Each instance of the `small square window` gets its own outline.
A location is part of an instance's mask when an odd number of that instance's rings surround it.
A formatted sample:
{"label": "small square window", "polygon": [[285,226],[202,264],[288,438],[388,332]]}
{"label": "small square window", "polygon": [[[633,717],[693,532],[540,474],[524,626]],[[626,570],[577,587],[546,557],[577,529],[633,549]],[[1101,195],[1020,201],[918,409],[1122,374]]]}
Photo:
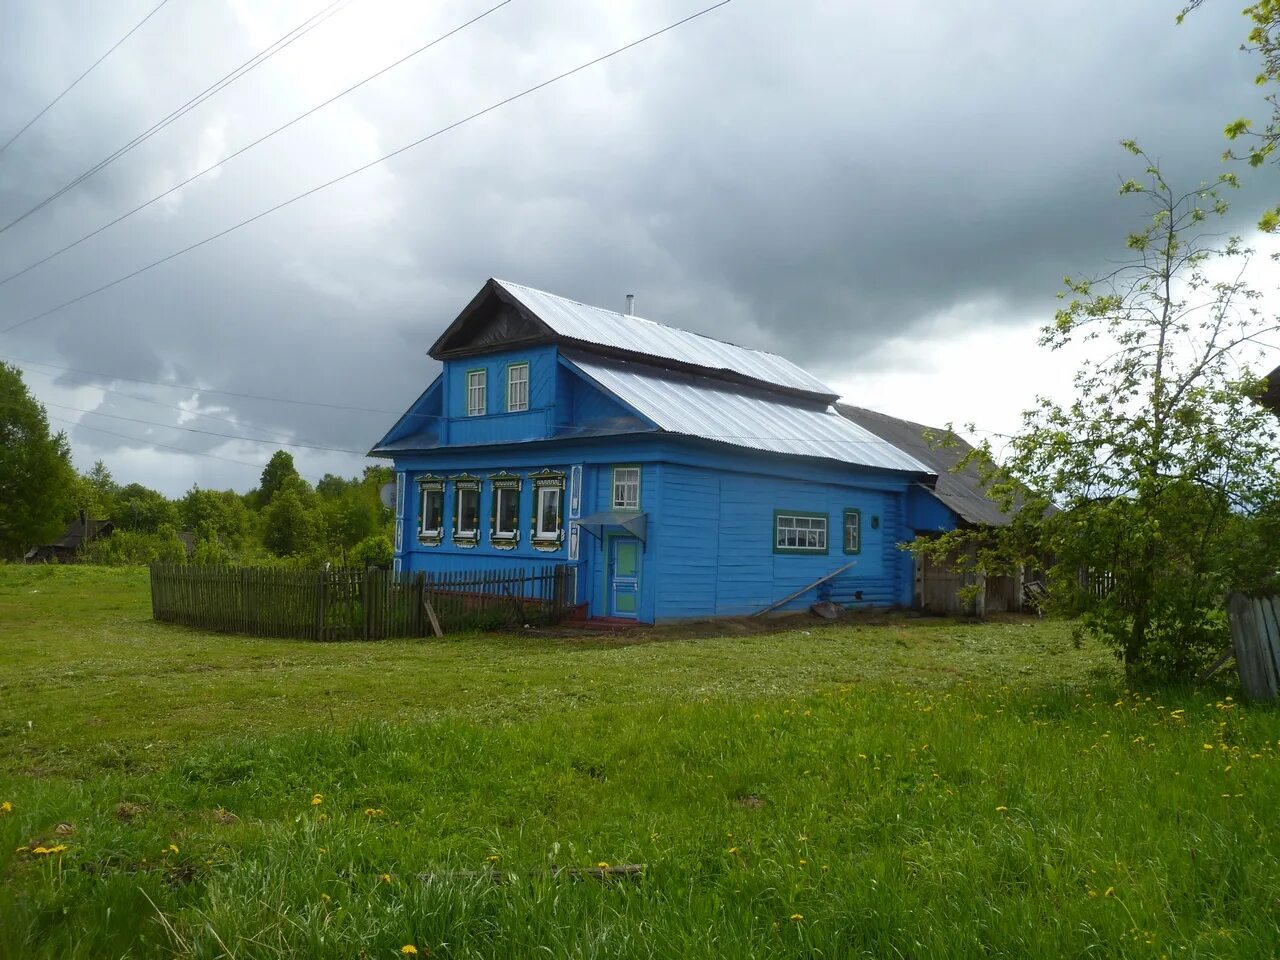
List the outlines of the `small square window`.
{"label": "small square window", "polygon": [[612,506],[614,510],[638,510],[640,501],[640,487],[641,471],[639,467],[615,467],[613,471],[613,483]]}

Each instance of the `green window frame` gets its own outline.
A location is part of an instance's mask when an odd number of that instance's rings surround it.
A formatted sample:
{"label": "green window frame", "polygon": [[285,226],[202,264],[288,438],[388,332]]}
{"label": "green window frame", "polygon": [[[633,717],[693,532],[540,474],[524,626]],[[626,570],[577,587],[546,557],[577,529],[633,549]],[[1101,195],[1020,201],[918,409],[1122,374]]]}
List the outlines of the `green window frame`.
{"label": "green window frame", "polygon": [[[612,468],[611,485],[611,508],[615,510],[640,510],[642,471],[639,465],[629,464],[617,465]],[[620,478],[619,473],[625,474]],[[635,477],[629,477],[633,473]]]}
{"label": "green window frame", "polygon": [[465,390],[466,412],[467,417],[482,416],[487,412],[487,371],[484,367],[466,370],[465,379]]}
{"label": "green window frame", "polygon": [[[529,409],[530,401],[530,364],[526,362],[519,362],[506,365],[505,408],[507,413],[524,412]],[[523,374],[521,379],[513,379],[513,374]]]}
{"label": "green window frame", "polygon": [[848,554],[859,554],[861,550],[861,535],[862,531],[861,512],[859,508],[846,508],[843,512],[842,533],[843,553]]}
{"label": "green window frame", "polygon": [[778,554],[807,555],[824,555],[829,553],[829,514],[796,510],[778,509],[773,512],[773,551]]}

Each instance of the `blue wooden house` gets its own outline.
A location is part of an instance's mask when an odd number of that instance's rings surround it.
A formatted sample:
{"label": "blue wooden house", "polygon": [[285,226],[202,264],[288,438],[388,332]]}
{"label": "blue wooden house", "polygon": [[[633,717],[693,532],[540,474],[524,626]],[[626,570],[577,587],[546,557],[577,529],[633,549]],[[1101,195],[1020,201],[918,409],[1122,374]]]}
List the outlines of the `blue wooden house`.
{"label": "blue wooden house", "polygon": [[846,566],[839,576],[790,600],[782,609],[803,609],[820,594],[848,606],[912,604],[914,562],[898,544],[946,520],[925,495],[938,478],[923,462],[836,411],[836,391],[786,359],[663,325],[631,314],[589,306],[520,285],[490,279],[434,344],[429,353],[444,366],[436,379],[370,453],[393,460],[397,478],[395,569],[399,572],[508,569],[560,562],[573,570],[577,601],[587,616],[655,622],[753,613]]}

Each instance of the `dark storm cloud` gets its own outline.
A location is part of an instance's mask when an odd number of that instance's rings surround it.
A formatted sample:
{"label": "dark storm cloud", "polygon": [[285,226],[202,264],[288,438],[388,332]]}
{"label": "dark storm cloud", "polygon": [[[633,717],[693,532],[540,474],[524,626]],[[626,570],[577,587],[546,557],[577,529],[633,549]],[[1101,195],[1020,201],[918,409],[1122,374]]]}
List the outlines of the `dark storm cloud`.
{"label": "dark storm cloud", "polygon": [[[1047,314],[1062,275],[1099,268],[1142,212],[1114,195],[1119,176],[1137,172],[1117,141],[1136,136],[1184,184],[1217,174],[1225,121],[1262,110],[1248,58],[1236,50],[1244,22],[1229,5],[1212,5],[1178,28],[1167,4],[890,5],[742,0],[602,67],[517,103],[98,296],[0,338],[0,352],[115,375],[368,408],[382,413],[274,403],[96,379],[103,386],[232,419],[230,425],[108,393],[103,412],[224,432],[366,449],[435,373],[425,348],[490,274],[609,306],[636,292],[644,315],[786,354],[833,378],[861,364],[909,365],[912,352],[884,346],[891,337],[945,338],[939,317],[980,303],[990,324]],[[0,288],[0,328],[99,285],[699,7],[697,3],[571,5],[557,0],[519,0],[486,21],[53,263]],[[359,0],[347,11],[0,240],[0,268],[7,274],[157,193],[489,5],[459,0],[424,13],[418,4]],[[175,1],[0,159],[0,215],[21,212],[322,6],[300,1],[268,16],[249,3]],[[149,8],[148,3],[32,5],[0,0],[0,133],[14,129]],[[155,429],[148,439],[260,462],[271,448]],[[193,459],[170,482],[252,485],[253,470]],[[128,466],[124,441],[83,430],[72,434],[82,459],[114,451],[117,473]],[[312,472],[355,469],[358,459],[295,451]],[[1266,197],[1255,187],[1235,200],[1245,229]],[[84,423],[142,438],[139,424],[89,418]]]}

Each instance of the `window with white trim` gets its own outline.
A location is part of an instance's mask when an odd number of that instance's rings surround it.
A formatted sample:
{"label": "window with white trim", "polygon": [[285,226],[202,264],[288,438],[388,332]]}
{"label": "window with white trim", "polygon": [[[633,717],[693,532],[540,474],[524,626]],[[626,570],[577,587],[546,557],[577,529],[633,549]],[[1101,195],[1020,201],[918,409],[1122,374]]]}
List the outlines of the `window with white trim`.
{"label": "window with white trim", "polygon": [[828,549],[828,519],[826,515],[814,513],[775,511],[775,552],[792,553],[826,553]]}
{"label": "window with white trim", "polygon": [[507,473],[502,473],[489,477],[492,490],[491,540],[495,546],[507,548],[514,547],[519,538],[519,506],[521,483],[520,477]]}
{"label": "window with white trim", "polygon": [[480,416],[486,414],[487,404],[487,371],[483,369],[467,371],[466,377],[467,399],[467,416]]}
{"label": "window with white trim", "polygon": [[455,542],[466,544],[475,544],[479,538],[480,480],[465,476],[455,480],[454,521],[453,538]]}
{"label": "window with white trim", "polygon": [[507,366],[506,406],[507,412],[520,412],[527,411],[529,407],[529,363],[520,363]]}
{"label": "window with white trim", "polygon": [[849,554],[856,554],[860,552],[861,542],[861,514],[859,509],[849,508],[844,511],[843,517],[844,537],[844,553]]}
{"label": "window with white trim", "polygon": [[639,510],[640,492],[641,471],[639,467],[614,467],[612,477],[612,507],[616,510]]}
{"label": "window with white trim", "polygon": [[532,543],[538,549],[557,549],[564,540],[563,504],[565,488],[565,474],[548,470],[530,476],[534,492],[533,529]]}
{"label": "window with white trim", "polygon": [[443,535],[444,509],[444,482],[442,478],[428,477],[419,479],[420,498],[419,541],[425,544],[435,545],[441,542]]}

